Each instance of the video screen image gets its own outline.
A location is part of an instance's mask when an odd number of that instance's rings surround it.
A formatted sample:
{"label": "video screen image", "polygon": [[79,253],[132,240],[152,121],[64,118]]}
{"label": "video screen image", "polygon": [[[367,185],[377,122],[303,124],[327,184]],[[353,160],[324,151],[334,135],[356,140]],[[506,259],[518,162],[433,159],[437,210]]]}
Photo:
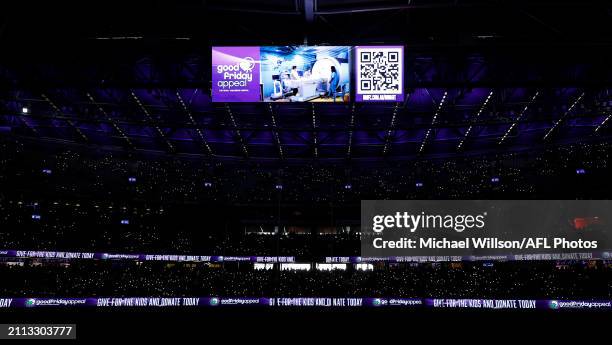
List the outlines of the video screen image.
{"label": "video screen image", "polygon": [[261,48],[261,78],[263,94],[263,100],[267,102],[350,102],[351,46],[270,46]]}

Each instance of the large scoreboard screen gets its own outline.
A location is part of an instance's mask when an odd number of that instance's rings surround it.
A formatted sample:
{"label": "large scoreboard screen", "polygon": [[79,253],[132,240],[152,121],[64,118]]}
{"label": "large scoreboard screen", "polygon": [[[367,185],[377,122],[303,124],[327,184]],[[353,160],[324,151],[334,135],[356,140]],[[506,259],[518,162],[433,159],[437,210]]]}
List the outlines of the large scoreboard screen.
{"label": "large scoreboard screen", "polygon": [[404,86],[403,80],[404,66],[404,46],[269,46],[251,47],[212,47],[212,102],[326,102],[343,103],[352,101],[363,102],[399,102],[403,100]]}

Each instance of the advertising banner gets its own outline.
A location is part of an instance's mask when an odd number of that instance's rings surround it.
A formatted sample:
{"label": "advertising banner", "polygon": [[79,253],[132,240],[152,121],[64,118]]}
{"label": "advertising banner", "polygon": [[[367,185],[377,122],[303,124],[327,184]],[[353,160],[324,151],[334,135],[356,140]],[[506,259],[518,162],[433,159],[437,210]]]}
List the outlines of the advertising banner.
{"label": "advertising banner", "polygon": [[259,102],[261,99],[260,84],[260,47],[213,47],[212,52],[212,98],[213,102]]}
{"label": "advertising banner", "polygon": [[356,83],[356,95],[355,100],[358,102],[402,102],[404,99],[404,46],[356,46],[355,51],[356,61],[355,65]]}
{"label": "advertising banner", "polygon": [[514,309],[573,310],[579,309],[594,310],[612,310],[612,300],[578,300],[492,299],[474,298],[468,299],[446,298],[433,298],[360,297],[98,297],[76,298],[11,298],[0,298],[0,309],[19,308],[29,308],[33,309],[48,308],[54,309],[63,308],[71,309],[84,307],[105,309],[118,308],[192,308],[203,307],[207,308],[236,307],[298,308],[395,308],[459,309],[487,309],[510,310]]}

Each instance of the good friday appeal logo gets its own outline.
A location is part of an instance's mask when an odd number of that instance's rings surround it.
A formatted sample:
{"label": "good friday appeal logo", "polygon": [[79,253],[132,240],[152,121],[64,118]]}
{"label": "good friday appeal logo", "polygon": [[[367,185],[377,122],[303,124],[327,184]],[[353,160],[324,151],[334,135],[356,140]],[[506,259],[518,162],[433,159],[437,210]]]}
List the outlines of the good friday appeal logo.
{"label": "good friday appeal logo", "polygon": [[213,80],[212,98],[213,102],[260,102],[260,47],[213,47],[212,54],[212,70]]}

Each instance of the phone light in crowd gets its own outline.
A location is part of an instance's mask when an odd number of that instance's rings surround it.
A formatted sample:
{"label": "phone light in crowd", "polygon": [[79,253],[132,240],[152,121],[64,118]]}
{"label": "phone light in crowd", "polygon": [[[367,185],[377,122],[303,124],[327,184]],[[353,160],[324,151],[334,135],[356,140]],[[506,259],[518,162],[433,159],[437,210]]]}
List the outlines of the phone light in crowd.
{"label": "phone light in crowd", "polygon": [[136,181],[136,177],[128,177],[128,182],[131,183],[135,183]]}
{"label": "phone light in crowd", "polygon": [[422,183],[424,182],[416,182],[415,186],[418,188],[422,188],[424,184]]}
{"label": "phone light in crowd", "polygon": [[344,189],[350,190],[351,188],[352,190],[352,185],[350,184],[346,184],[344,187]]}
{"label": "phone light in crowd", "polygon": [[22,114],[27,114],[29,113],[29,109],[26,107],[22,107]]}
{"label": "phone light in crowd", "polygon": [[53,174],[52,173],[52,170],[50,169],[42,169],[42,173],[49,175]]}
{"label": "phone light in crowd", "polygon": [[576,169],[576,174],[578,175],[582,175],[586,173],[586,170],[582,168],[578,169]]}
{"label": "phone light in crowd", "polygon": [[210,182],[204,182],[204,187],[209,188],[213,187],[212,186],[212,183]]}
{"label": "phone light in crowd", "polygon": [[492,183],[499,183],[500,179],[499,177],[492,177],[491,180]]}
{"label": "phone light in crowd", "polygon": [[40,220],[41,218],[42,217],[38,214],[32,214],[31,218],[35,220]]}
{"label": "phone light in crowd", "polygon": [[277,184],[276,186],[275,184],[275,189],[280,190],[284,189],[283,188],[283,185],[281,184]]}
{"label": "phone light in crowd", "polygon": [[123,225],[129,225],[129,220],[127,219],[123,219],[119,222]]}

